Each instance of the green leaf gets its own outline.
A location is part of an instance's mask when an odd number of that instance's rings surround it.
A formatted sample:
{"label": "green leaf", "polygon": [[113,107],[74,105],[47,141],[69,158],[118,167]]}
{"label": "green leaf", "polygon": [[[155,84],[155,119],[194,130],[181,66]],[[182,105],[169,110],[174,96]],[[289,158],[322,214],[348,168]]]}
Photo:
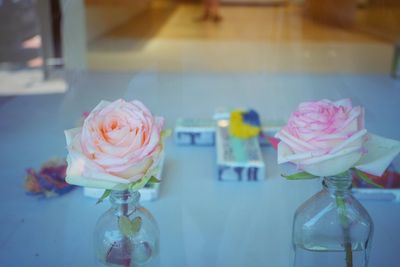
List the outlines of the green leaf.
{"label": "green leaf", "polygon": [[97,204],[101,203],[102,202],[111,194],[112,190],[108,189],[106,189],[102,195],[98,200],[96,203]]}
{"label": "green leaf", "polygon": [[299,173],[298,173],[290,175],[281,174],[281,176],[289,180],[301,180],[314,179],[319,178],[319,177],[306,172],[301,172]]}
{"label": "green leaf", "polygon": [[156,176],[151,176],[147,183],[160,183],[160,180],[155,177]]}
{"label": "green leaf", "polygon": [[346,208],[346,203],[344,197],[339,195],[336,195],[336,204],[338,208],[338,212],[341,217],[340,216],[341,223],[344,227],[345,226],[347,225]]}
{"label": "green leaf", "polygon": [[138,233],[140,229],[142,224],[142,220],[141,217],[137,216],[139,217],[135,217],[131,222],[131,226],[130,224],[131,230],[134,233]]}
{"label": "green leaf", "polygon": [[161,181],[154,176],[150,175],[149,176],[145,176],[143,177],[139,180],[130,184],[129,185],[129,189],[134,191],[142,188],[148,183],[158,183]]}
{"label": "green leaf", "polygon": [[128,217],[124,215],[121,215],[119,219],[119,228],[123,235],[127,237],[131,236],[139,232],[142,225],[142,221],[141,217],[135,217],[131,222]]}
{"label": "green leaf", "polygon": [[119,228],[123,235],[127,237],[135,233],[132,230],[131,223],[128,217],[123,215],[119,217]]}
{"label": "green leaf", "polygon": [[369,184],[378,188],[384,188],[383,186],[378,184],[371,180],[373,179],[369,178],[367,174],[357,169],[355,169],[357,176],[361,179],[368,184]]}
{"label": "green leaf", "polygon": [[151,177],[146,176],[144,177],[143,177],[139,180],[133,183],[129,184],[129,189],[133,191],[138,190],[142,188],[143,188],[150,178]]}

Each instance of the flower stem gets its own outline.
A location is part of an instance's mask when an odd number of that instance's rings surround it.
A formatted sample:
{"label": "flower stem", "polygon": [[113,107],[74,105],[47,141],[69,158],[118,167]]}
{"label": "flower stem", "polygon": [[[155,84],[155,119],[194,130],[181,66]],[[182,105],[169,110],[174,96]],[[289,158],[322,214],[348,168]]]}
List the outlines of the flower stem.
{"label": "flower stem", "polygon": [[344,241],[345,255],[346,253],[345,259],[346,263],[346,267],[353,267],[353,263],[352,246],[350,236],[350,232],[346,214],[346,204],[343,195],[336,195],[336,202],[340,219],[342,226]]}
{"label": "flower stem", "polygon": [[[122,244],[124,248],[122,251],[127,252],[131,250],[127,249],[130,247],[130,243],[129,245],[130,240],[125,236],[123,238],[123,242]],[[122,215],[128,217],[128,203],[123,203],[121,207],[122,211]],[[124,261],[124,267],[128,267],[130,266],[131,258],[132,257],[126,257]],[[125,201],[128,199],[129,191],[127,190],[125,190],[123,194],[123,200]]]}
{"label": "flower stem", "polygon": [[[122,238],[113,242],[113,243],[107,253],[106,258],[106,262],[114,266],[118,266],[129,267],[132,261],[132,243],[130,239],[126,236],[122,234]],[[118,202],[119,205],[118,210],[119,215],[118,216],[118,225],[121,217],[128,217],[129,205],[127,201],[130,195],[128,190],[120,192],[118,192],[118,198],[122,198],[122,202]],[[118,200],[121,201],[121,199]]]}

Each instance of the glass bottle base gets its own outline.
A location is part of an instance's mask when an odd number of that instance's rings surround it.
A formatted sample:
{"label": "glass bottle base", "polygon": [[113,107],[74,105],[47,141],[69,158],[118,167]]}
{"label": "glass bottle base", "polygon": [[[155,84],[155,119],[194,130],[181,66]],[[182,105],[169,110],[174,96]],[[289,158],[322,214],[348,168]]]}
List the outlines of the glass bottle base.
{"label": "glass bottle base", "polygon": [[[346,267],[346,252],[343,250],[338,251],[326,250],[316,249],[318,250],[310,250],[299,247],[295,249],[294,266],[309,267],[321,267],[319,266],[328,267]],[[352,267],[362,267],[367,266],[367,254],[365,250],[352,250]]]}

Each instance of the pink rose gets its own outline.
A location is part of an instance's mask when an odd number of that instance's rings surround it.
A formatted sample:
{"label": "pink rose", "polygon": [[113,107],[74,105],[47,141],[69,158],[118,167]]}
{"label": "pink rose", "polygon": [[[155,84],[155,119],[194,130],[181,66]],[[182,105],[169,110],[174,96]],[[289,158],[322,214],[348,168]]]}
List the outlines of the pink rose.
{"label": "pink rose", "polygon": [[163,125],[163,118],[153,116],[149,110],[139,101],[127,102],[123,100],[117,100],[112,102],[103,101],[93,109],[84,121],[83,127],[65,131],[67,141],[68,157],[67,182],[74,184],[111,189],[117,185],[135,182],[145,176],[158,163],[159,155],[162,150],[161,133]]}
{"label": "pink rose", "polygon": [[345,171],[352,167],[361,157],[364,151],[363,147],[366,140],[366,136],[367,132],[364,128],[364,111],[360,106],[352,107],[350,99],[344,99],[336,102],[332,102],[328,100],[323,100],[315,102],[308,102],[300,104],[297,110],[291,114],[286,126],[275,136],[281,140],[278,146],[278,163],[292,162],[297,164],[298,168],[314,175],[321,176],[335,175]]}

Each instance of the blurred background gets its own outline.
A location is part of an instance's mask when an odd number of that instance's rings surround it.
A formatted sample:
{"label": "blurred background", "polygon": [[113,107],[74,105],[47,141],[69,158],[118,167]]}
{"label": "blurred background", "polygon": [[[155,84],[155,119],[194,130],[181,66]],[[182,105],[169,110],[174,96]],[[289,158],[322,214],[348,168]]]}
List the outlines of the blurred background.
{"label": "blurred background", "polygon": [[0,75],[1,79],[0,94],[5,95],[41,93],[64,93],[68,87],[64,78],[66,73],[79,73],[83,71],[98,71],[125,72],[150,71],[174,73],[199,72],[250,73],[337,73],[398,75],[399,69],[396,50],[400,37],[400,1],[394,0],[174,0],[0,0]]}

